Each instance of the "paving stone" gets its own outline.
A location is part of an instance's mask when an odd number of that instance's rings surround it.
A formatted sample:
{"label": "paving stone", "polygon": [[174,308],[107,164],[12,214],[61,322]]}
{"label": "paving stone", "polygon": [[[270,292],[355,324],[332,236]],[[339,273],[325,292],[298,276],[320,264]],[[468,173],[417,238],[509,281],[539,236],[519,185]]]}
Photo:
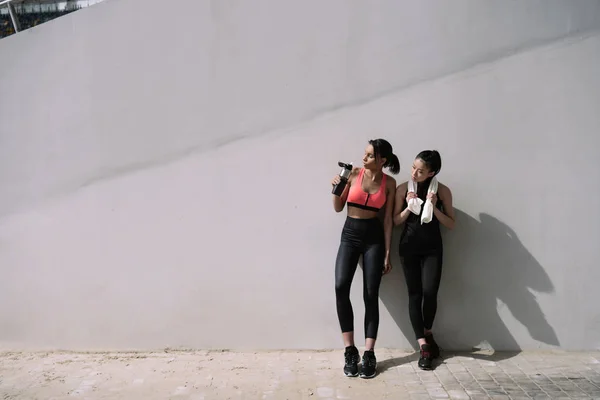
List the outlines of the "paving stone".
{"label": "paving stone", "polygon": [[487,396],[486,392],[482,390],[465,390],[465,391],[468,395],[472,397],[477,396]]}
{"label": "paving stone", "polygon": [[480,385],[464,384],[463,383],[463,388],[468,391],[482,391],[483,389]]}
{"label": "paving stone", "polygon": [[453,384],[451,385],[443,385],[443,386],[448,392],[451,391],[465,391],[465,388],[463,387],[459,384]]}
{"label": "paving stone", "polygon": [[464,382],[471,382],[475,381],[475,379],[470,373],[466,372],[464,373],[456,373],[452,375],[459,381]]}
{"label": "paving stone", "polygon": [[412,400],[429,400],[432,398],[427,394],[414,394],[416,395],[411,395],[410,398]]}
{"label": "paving stone", "polygon": [[466,391],[458,390],[448,390],[448,394],[451,399],[468,399],[470,398]]}
{"label": "paving stone", "polygon": [[470,396],[472,400],[489,400],[490,398],[489,396],[485,395],[484,395],[475,394]]}

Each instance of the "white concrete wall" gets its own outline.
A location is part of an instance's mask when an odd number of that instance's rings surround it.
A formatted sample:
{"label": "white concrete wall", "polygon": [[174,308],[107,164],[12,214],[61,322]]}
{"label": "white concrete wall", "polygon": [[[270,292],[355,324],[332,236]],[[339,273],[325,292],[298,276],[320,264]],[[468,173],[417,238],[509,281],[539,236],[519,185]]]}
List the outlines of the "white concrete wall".
{"label": "white concrete wall", "polygon": [[[446,264],[436,328],[444,348],[468,348],[484,344],[500,350],[557,346],[570,349],[600,348],[599,299],[593,286],[600,276],[596,267],[600,186],[596,135],[600,126],[600,36],[589,33],[524,51],[530,46],[600,27],[600,1],[455,2],[290,2],[185,1],[176,17],[180,23],[171,30],[157,0],[108,1],[0,41],[0,327],[0,341],[12,347],[115,348],[151,348],[169,346],[245,348],[313,348],[341,346],[333,293],[333,264],[344,216],[332,212],[329,183],[338,159],[357,160],[367,139],[380,136],[392,140],[406,173],[413,157],[422,148],[438,147],[445,159],[441,179],[453,188],[460,219],[456,230],[446,235]],[[395,271],[383,281],[380,346],[408,347],[413,342],[406,311],[406,292],[398,260]],[[353,290],[358,337],[362,335],[361,281],[358,274]],[[409,85],[458,70],[463,72],[417,85]],[[139,17],[140,3],[149,4],[147,16]],[[504,58],[518,48],[524,52]],[[584,218],[576,211],[585,206]]]}

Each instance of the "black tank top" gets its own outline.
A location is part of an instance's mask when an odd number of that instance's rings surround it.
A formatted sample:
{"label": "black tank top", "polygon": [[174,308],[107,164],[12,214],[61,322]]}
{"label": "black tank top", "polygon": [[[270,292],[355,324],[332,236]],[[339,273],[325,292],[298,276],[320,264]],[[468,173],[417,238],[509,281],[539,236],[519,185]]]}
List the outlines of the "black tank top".
{"label": "black tank top", "polygon": [[[421,207],[421,213],[417,215],[411,212],[405,222],[401,236],[399,246],[399,251],[400,255],[411,254],[418,254],[423,255],[442,252],[443,247],[439,221],[434,213],[431,222],[421,224],[421,217],[424,207],[424,202]],[[425,202],[430,181],[430,179],[418,185],[417,190],[417,196]],[[443,210],[442,202],[438,199],[436,206],[439,210]]]}

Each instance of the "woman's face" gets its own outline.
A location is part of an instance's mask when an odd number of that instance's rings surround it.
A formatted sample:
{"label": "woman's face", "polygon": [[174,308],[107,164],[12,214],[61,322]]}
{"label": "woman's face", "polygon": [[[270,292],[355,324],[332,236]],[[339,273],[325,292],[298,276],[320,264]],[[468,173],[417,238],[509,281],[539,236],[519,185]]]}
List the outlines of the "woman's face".
{"label": "woman's face", "polygon": [[421,159],[417,158],[413,162],[411,175],[413,180],[418,183],[422,182],[433,176],[434,172],[430,171],[426,164]]}
{"label": "woman's face", "polygon": [[365,149],[365,152],[363,158],[363,165],[365,169],[376,170],[381,169],[384,163],[385,163],[385,159],[380,159],[379,162],[376,158],[373,146],[369,144]]}

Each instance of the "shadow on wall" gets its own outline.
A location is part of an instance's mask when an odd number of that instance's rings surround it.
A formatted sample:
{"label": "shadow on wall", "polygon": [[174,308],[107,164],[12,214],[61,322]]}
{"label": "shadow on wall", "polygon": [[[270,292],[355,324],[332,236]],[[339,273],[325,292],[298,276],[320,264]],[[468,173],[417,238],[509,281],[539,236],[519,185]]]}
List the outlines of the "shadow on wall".
{"label": "shadow on wall", "polygon": [[[555,331],[548,323],[532,291],[550,293],[554,291],[552,283],[543,268],[522,244],[514,231],[505,224],[488,214],[480,214],[480,221],[456,209],[456,225],[454,231],[444,232],[444,264],[438,302],[438,310],[433,329],[440,346],[446,350],[467,351],[487,350],[504,351],[521,351],[520,345],[500,317],[498,310],[504,305],[521,324],[526,327],[533,339],[549,345],[560,345]],[[417,346],[408,316],[408,297],[400,260],[395,245],[392,261],[395,271],[382,281],[380,296],[384,304],[405,336],[416,350]],[[393,243],[397,244],[401,228],[396,228]]]}

